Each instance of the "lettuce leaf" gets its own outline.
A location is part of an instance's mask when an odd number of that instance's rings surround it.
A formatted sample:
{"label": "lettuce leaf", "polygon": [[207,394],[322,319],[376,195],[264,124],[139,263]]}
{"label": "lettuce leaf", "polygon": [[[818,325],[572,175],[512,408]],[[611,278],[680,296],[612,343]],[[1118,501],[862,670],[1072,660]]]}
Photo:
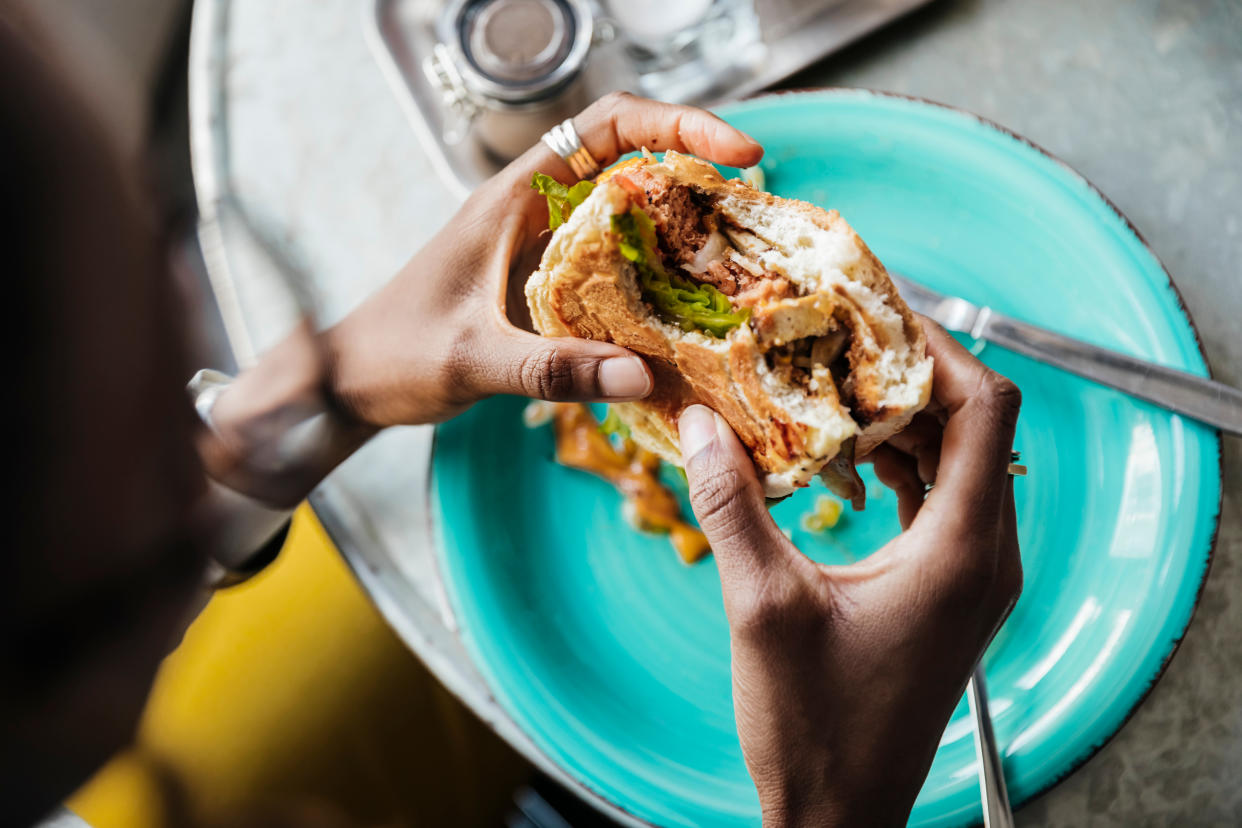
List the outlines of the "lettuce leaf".
{"label": "lettuce leaf", "polygon": [[632,207],[629,212],[612,216],[612,230],[618,237],[618,248],[621,255],[635,264],[644,298],[651,303],[661,318],[687,331],[698,330],[721,339],[731,330],[746,322],[750,313],[749,309],[734,310],[727,296],[709,284],[698,284],[664,268],[656,248],[655,228],[652,219],[639,207]]}
{"label": "lettuce leaf", "polygon": [[531,184],[532,188],[546,197],[549,211],[549,229],[554,230],[568,220],[574,209],[582,204],[595,188],[594,182],[587,180],[580,181],[569,188],[550,176],[537,172],[533,176]]}
{"label": "lettuce leaf", "polygon": [[612,406],[608,406],[605,417],[599,426],[600,431],[606,435],[617,435],[624,439],[631,439],[631,434],[630,429],[621,419]]}

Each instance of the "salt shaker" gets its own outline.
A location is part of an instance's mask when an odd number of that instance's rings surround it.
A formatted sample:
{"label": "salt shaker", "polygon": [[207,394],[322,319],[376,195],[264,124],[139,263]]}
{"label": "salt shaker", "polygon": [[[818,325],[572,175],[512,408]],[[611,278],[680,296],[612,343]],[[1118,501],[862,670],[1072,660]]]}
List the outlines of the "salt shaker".
{"label": "salt shaker", "polygon": [[444,138],[448,143],[459,143],[472,131],[485,148],[502,160],[512,159],[533,145],[547,129],[581,110],[587,104],[582,75],[592,40],[594,17],[585,0],[454,0],[447,5],[438,24],[439,41],[423,66],[429,77],[442,90],[444,103],[450,114]]}

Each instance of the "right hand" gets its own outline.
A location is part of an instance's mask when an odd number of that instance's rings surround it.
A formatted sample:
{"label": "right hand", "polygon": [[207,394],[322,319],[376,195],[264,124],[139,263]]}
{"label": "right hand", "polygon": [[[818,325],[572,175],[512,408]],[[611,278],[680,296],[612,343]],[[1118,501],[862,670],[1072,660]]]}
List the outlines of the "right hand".
{"label": "right hand", "polygon": [[[558,401],[579,400],[627,401],[644,397],[653,389],[650,371],[641,359],[619,346],[602,341],[542,337],[525,329],[527,318],[524,287],[548,242],[546,200],[531,189],[532,174],[540,171],[570,185],[578,181],[565,161],[540,142],[477,189],[445,227],[384,287],[328,333],[333,391],[338,403],[356,421],[374,426],[442,422],[477,402],[493,394],[513,394]],[[731,167],[756,165],[764,152],[757,142],[705,110],[653,101],[616,92],[597,101],[573,119],[582,142],[602,167],[639,148],[688,152]]]}
{"label": "right hand", "polygon": [[933,404],[911,426],[867,457],[884,483],[896,491],[904,532],[864,560],[848,566],[821,566],[801,554],[770,518],[751,460],[723,419],[701,405],[688,408],[679,422],[693,509],[716,555],[731,632],[734,706],[741,747],[759,794],[766,825],[904,825],[936,751],[937,743],[973,668],[1020,593],[1022,580],[1011,479],[1006,475],[1021,398],[1017,387],[972,357],[940,327],[923,318],[934,365]]}

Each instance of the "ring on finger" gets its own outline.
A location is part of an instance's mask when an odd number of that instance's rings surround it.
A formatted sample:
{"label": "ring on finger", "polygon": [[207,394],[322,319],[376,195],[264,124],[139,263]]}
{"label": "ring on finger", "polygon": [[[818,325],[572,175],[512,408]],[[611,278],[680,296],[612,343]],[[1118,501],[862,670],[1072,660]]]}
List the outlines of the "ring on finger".
{"label": "ring on finger", "polygon": [[1016,463],[1020,458],[1020,452],[1016,451],[1011,451],[1011,461],[1008,465],[1007,469],[1008,473],[1011,477],[1016,476],[1027,476],[1027,466]]}
{"label": "ring on finger", "polygon": [[567,119],[543,135],[541,140],[567,163],[579,179],[593,179],[601,170],[599,163],[583,145],[575,129],[571,119]]}

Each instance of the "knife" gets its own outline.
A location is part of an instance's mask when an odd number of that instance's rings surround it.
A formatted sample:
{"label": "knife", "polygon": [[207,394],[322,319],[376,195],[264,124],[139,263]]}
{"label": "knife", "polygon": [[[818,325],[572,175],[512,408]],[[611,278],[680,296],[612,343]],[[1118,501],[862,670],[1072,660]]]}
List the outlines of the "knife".
{"label": "knife", "polygon": [[1219,382],[1124,355],[1008,317],[985,306],[980,307],[960,298],[938,293],[890,271],[891,276],[901,295],[912,309],[933,319],[947,329],[992,342],[1008,349],[1129,394],[1235,435],[1242,435],[1242,391]]}

